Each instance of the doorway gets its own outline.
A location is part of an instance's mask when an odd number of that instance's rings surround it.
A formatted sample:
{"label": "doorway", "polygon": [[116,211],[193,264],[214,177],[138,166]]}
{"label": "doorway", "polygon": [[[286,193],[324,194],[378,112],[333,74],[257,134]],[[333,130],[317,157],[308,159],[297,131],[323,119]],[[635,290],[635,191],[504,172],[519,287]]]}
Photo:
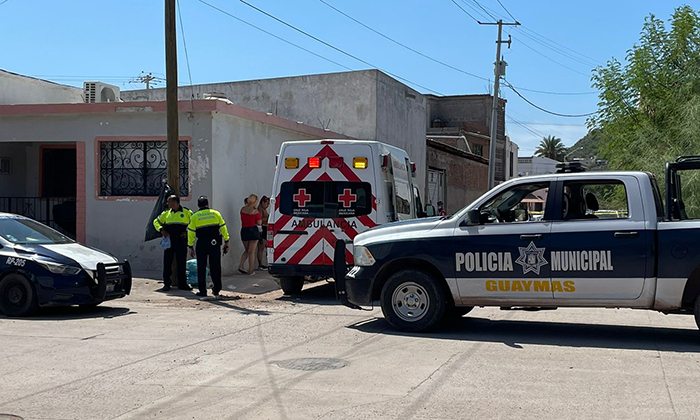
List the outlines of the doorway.
{"label": "doorway", "polygon": [[77,158],[75,145],[43,145],[40,149],[40,166],[41,170],[40,185],[40,195],[45,214],[42,222],[74,238],[76,234],[76,204],[77,182]]}

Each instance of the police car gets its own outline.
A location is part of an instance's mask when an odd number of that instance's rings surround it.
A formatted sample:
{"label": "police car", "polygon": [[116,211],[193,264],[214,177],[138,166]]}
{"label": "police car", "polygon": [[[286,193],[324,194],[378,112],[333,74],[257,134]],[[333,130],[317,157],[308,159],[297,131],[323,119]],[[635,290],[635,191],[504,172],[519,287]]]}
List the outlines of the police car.
{"label": "police car", "polygon": [[355,309],[379,300],[386,320],[395,328],[407,331],[421,331],[433,327],[445,316],[462,316],[477,306],[512,308],[596,307],[649,309],[666,313],[695,314],[696,323],[700,324],[700,221],[690,218],[684,205],[680,174],[700,168],[700,157],[682,157],[666,166],[666,209],[663,204],[659,188],[653,175],[645,172],[575,172],[520,178],[503,183],[451,217],[426,219],[388,224],[360,234],[354,240],[354,264],[348,271],[343,262],[344,242],[336,242],[334,265],[338,300]]}
{"label": "police car", "polygon": [[102,251],[79,244],[62,234],[41,223],[25,217],[6,213],[0,213],[0,311],[7,316],[27,316],[33,314],[40,306],[65,306],[70,305],[95,306],[107,300],[122,298],[130,293],[132,281],[131,272],[128,262],[120,262],[114,257]]}

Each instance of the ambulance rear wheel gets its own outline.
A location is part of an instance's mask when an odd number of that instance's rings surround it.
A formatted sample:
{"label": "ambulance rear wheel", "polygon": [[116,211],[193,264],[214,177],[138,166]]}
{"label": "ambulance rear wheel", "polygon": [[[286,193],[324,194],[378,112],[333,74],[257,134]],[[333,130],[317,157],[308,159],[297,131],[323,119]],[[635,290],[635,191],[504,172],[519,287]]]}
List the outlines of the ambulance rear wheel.
{"label": "ambulance rear wheel", "polygon": [[284,294],[289,295],[299,294],[302,290],[304,283],[304,277],[296,276],[294,277],[281,277],[279,280],[280,286],[283,290]]}
{"label": "ambulance rear wheel", "polygon": [[383,314],[388,323],[399,330],[410,332],[417,332],[429,330],[442,320],[446,309],[446,301],[443,289],[437,281],[429,274],[420,270],[409,269],[397,272],[390,277],[382,289],[380,300]]}

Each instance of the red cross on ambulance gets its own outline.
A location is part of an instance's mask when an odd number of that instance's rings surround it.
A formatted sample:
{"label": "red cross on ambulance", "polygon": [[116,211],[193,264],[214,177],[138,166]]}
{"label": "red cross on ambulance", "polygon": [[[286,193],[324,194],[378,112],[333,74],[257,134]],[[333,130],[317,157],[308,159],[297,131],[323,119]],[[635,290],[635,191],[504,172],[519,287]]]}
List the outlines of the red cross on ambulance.
{"label": "red cross on ambulance", "polygon": [[300,188],[297,194],[293,196],[293,200],[296,202],[299,207],[305,207],[306,203],[310,201],[311,200],[311,196],[306,193],[306,189],[304,188]]}
{"label": "red cross on ambulance", "polygon": [[342,203],[344,208],[348,208],[351,207],[352,203],[353,203],[357,201],[357,195],[352,193],[351,189],[344,189],[343,194],[338,195],[338,201]]}

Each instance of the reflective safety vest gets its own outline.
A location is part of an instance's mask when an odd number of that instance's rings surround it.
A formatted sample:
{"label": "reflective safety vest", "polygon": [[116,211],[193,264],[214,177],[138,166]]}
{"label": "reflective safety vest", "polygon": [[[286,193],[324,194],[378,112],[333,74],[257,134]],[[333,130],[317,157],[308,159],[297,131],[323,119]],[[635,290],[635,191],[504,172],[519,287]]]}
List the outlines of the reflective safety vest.
{"label": "reflective safety vest", "polygon": [[185,207],[181,206],[179,210],[175,211],[169,209],[160,214],[153,222],[155,228],[159,233],[163,229],[175,238],[177,238],[187,231],[187,227],[191,222],[192,211]]}
{"label": "reflective safety vest", "polygon": [[211,209],[205,208],[196,212],[191,216],[190,223],[188,227],[188,246],[194,246],[196,237],[200,241],[205,241],[214,245],[220,245],[222,236],[224,241],[229,242],[229,234],[224,220],[219,212]]}

